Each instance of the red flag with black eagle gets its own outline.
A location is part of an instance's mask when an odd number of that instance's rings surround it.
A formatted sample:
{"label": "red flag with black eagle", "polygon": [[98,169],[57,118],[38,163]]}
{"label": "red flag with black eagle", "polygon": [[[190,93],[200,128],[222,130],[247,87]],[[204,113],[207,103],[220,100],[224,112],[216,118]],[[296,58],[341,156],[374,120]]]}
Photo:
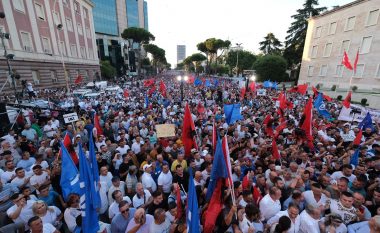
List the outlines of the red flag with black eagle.
{"label": "red flag with black eagle", "polygon": [[195,127],[190,110],[188,103],[187,103],[185,108],[185,112],[183,122],[182,137],[182,141],[184,146],[185,152],[185,156],[190,156],[191,154],[191,149],[195,148],[196,150],[197,148],[197,146],[195,138]]}

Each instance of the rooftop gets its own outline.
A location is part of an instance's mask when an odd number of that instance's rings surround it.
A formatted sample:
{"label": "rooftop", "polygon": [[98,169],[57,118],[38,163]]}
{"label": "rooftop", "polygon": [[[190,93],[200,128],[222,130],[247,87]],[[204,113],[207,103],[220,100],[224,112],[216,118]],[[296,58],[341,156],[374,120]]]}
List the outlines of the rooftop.
{"label": "rooftop", "polygon": [[315,16],[314,16],[309,19],[314,19],[326,16],[327,15],[334,13],[341,10],[361,4],[365,2],[371,1],[373,0],[357,0],[350,3],[346,4],[342,6],[337,7],[333,9],[322,13],[322,14]]}

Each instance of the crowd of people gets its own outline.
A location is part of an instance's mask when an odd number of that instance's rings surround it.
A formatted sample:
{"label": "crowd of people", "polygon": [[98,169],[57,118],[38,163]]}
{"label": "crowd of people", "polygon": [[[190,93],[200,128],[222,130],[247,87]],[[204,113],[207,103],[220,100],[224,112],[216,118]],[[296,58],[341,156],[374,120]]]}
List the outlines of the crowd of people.
{"label": "crowd of people", "polygon": [[[187,232],[186,212],[189,182],[194,182],[198,203],[200,220],[199,231],[204,231],[203,226],[208,217],[205,213],[210,203],[206,196],[212,170],[214,154],[213,135],[214,127],[220,138],[226,136],[231,159],[232,181],[223,185],[221,199],[223,206],[215,221],[212,232],[259,233],[267,232],[284,233],[369,233],[380,232],[380,135],[378,123],[373,121],[373,128],[364,128],[359,149],[352,143],[359,132],[358,122],[346,122],[337,120],[342,105],[337,99],[327,103],[327,109],[333,118],[327,119],[313,111],[312,147],[305,138],[305,134],[300,128],[306,101],[314,96],[287,91],[286,98],[293,106],[280,113],[276,99],[283,90],[268,89],[265,96],[258,96],[247,90],[243,96],[238,84],[229,79],[221,79],[212,86],[183,84],[183,100],[181,96],[181,85],[173,76],[157,77],[148,86],[144,80],[133,81],[124,94],[108,95],[104,94],[92,99],[79,99],[65,96],[65,92],[51,93],[51,98],[62,99],[69,98],[74,104],[73,111],[78,112],[79,120],[73,124],[65,124],[59,115],[40,118],[35,113],[20,121],[1,138],[0,161],[0,232],[16,232],[24,231],[49,233],[68,232],[81,232],[81,221],[80,196],[73,192],[64,200],[60,183],[61,173],[60,141],[66,136],[72,142],[67,151],[78,153],[80,143],[88,151],[90,136],[94,130],[94,114],[99,120],[102,133],[94,137],[97,164],[99,169],[101,206],[98,210],[101,231],[111,233],[142,233]],[[192,148],[190,154],[185,153],[182,137],[183,118],[186,104],[190,106],[195,128],[197,147]],[[242,119],[228,125],[224,114],[223,105],[229,103],[240,103]],[[175,137],[159,138],[155,129],[156,124],[175,124]],[[274,156],[273,137],[268,128],[277,133],[276,141],[280,159]],[[359,162],[355,167],[350,163],[352,155],[359,150]],[[165,93],[155,87],[165,83]],[[276,132],[285,121],[286,125]],[[266,116],[270,117],[270,126]]]}

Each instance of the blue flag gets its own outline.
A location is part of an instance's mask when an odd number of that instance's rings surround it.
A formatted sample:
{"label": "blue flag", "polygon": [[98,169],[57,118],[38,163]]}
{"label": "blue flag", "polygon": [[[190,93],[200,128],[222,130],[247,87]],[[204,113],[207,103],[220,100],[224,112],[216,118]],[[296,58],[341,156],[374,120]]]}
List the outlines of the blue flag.
{"label": "blue flag", "polygon": [[371,128],[372,132],[374,131],[374,127],[372,122],[372,118],[369,112],[367,112],[367,114],[360,124],[358,125],[359,129],[365,130],[367,128]]}
{"label": "blue flag", "polygon": [[145,94],[145,108],[148,108],[149,106],[149,98],[147,94]]}
{"label": "blue flag", "polygon": [[91,194],[92,196],[91,200],[94,207],[96,209],[101,207],[101,201],[99,191],[100,190],[99,183],[100,182],[98,165],[97,163],[95,149],[93,138],[93,134],[94,133],[90,132],[89,143],[89,159],[90,161],[93,178],[94,186],[92,186],[93,190],[91,190]]}
{"label": "blue flag", "polygon": [[187,233],[200,233],[200,228],[199,230],[200,222],[198,208],[197,194],[195,189],[193,177],[192,173],[192,169],[189,169],[189,185],[188,189],[187,218]]}
{"label": "blue flag", "polygon": [[240,104],[231,104],[229,105],[225,104],[224,107],[225,119],[228,125],[234,124],[237,120],[242,120],[243,118],[240,111]]}
{"label": "blue flag", "polygon": [[81,195],[80,200],[80,205],[82,212],[82,233],[95,233],[99,231],[99,217],[95,207],[94,207],[92,198],[93,198],[92,193],[94,189],[94,179],[90,165],[88,160],[84,154],[81,144],[79,142],[79,166]]}
{"label": "blue flag", "polygon": [[205,85],[206,87],[210,87],[211,85],[211,83],[209,79],[205,80]]}
{"label": "blue flag", "polygon": [[276,82],[271,83],[273,84],[272,87],[273,88],[276,90],[278,90],[278,83]]}
{"label": "blue flag", "polygon": [[327,119],[331,119],[331,116],[329,112],[325,109],[325,105],[323,99],[323,93],[319,93],[317,97],[314,102],[314,108],[316,108],[317,109],[319,114],[325,118]]}
{"label": "blue flag", "polygon": [[163,105],[166,109],[171,103],[170,100],[166,99],[164,99],[163,101]]}
{"label": "blue flag", "polygon": [[80,192],[80,188],[79,175],[78,170],[73,161],[70,155],[65,147],[62,142],[60,142],[61,152],[61,158],[62,162],[61,173],[60,183],[62,190],[63,198],[67,201],[68,196],[72,193],[76,193],[79,194]]}
{"label": "blue flag", "polygon": [[358,147],[355,151],[350,160],[350,164],[356,167],[359,163],[359,157],[360,147]]}
{"label": "blue flag", "polygon": [[197,77],[194,81],[194,86],[198,86],[202,85],[202,80]]}
{"label": "blue flag", "polygon": [[263,87],[266,88],[272,88],[273,87],[273,83],[270,81],[268,80],[263,82]]}
{"label": "blue flag", "polygon": [[216,88],[219,84],[219,80],[218,79],[214,79],[214,85]]}
{"label": "blue flag", "polygon": [[210,200],[215,189],[217,181],[220,178],[227,178],[228,174],[226,166],[226,161],[225,161],[223,152],[222,145],[219,135],[218,136],[217,141],[212,168],[211,174],[206,196],[206,200]]}

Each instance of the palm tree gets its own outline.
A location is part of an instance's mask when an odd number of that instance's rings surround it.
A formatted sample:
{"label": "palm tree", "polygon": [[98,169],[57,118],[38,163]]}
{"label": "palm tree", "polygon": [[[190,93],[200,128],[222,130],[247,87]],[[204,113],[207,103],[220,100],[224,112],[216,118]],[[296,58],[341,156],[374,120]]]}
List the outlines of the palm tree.
{"label": "palm tree", "polygon": [[277,39],[273,33],[268,33],[267,36],[264,37],[264,41],[263,41],[259,43],[260,47],[260,50],[265,54],[280,54],[281,50],[280,47],[282,47],[282,43]]}

